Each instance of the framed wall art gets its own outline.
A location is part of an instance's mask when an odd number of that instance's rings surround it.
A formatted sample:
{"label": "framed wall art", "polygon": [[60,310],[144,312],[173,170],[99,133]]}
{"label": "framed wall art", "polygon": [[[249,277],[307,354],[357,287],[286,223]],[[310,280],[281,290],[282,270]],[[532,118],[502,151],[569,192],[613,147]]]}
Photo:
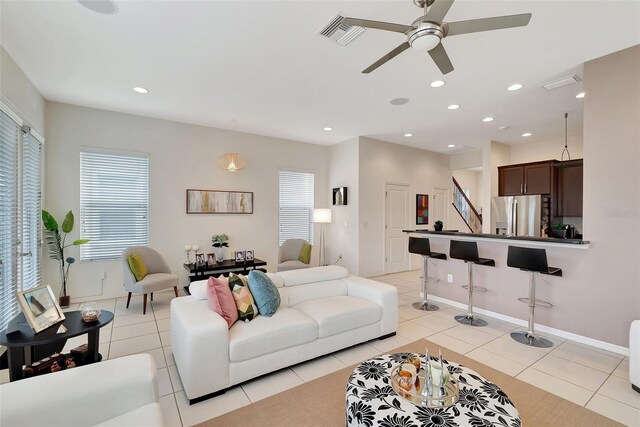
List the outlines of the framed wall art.
{"label": "framed wall art", "polygon": [[333,205],[347,205],[347,197],[348,191],[347,187],[340,187],[336,188],[333,188],[333,195],[332,193],[333,199]]}
{"label": "framed wall art", "polygon": [[253,192],[208,190],[186,189],[186,210],[187,214],[253,214]]}
{"label": "framed wall art", "polygon": [[49,285],[43,285],[38,287],[29,289],[24,291],[17,292],[17,298],[26,319],[35,333],[37,333],[51,326],[64,320],[65,316],[54,295]]}
{"label": "framed wall art", "polygon": [[424,225],[428,224],[429,214],[429,209],[428,195],[424,194],[416,194],[416,225]]}

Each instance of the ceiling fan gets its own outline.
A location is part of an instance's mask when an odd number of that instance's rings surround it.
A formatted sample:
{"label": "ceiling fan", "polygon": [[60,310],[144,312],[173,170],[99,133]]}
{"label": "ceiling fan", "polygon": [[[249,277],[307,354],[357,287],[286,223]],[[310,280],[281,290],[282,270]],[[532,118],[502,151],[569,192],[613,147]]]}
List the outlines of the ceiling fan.
{"label": "ceiling fan", "polygon": [[362,72],[368,74],[410,47],[419,51],[427,51],[442,73],[446,74],[455,70],[441,42],[444,37],[464,34],[524,26],[528,24],[531,18],[531,13],[485,18],[446,23],[443,20],[455,0],[413,0],[415,5],[424,9],[425,14],[417,19],[410,25],[407,25],[345,17],[342,24],[402,33],[407,36],[407,41],[403,43],[382,57]]}

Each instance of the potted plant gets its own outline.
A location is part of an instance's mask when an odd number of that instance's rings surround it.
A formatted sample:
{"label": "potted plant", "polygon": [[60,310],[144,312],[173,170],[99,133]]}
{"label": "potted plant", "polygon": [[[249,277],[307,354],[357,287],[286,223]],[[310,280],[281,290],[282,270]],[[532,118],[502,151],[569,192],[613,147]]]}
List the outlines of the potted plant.
{"label": "potted plant", "polygon": [[443,221],[439,220],[438,220],[434,222],[434,230],[437,231],[442,231],[443,229]]}
{"label": "potted plant", "polygon": [[42,210],[42,219],[45,230],[45,238],[49,251],[49,255],[51,259],[58,261],[60,270],[61,287],[59,299],[59,303],[61,307],[68,307],[70,304],[70,296],[67,295],[67,284],[70,266],[75,262],[75,258],[71,257],[65,257],[65,249],[70,246],[79,246],[90,242],[86,239],[74,240],[71,244],[66,244],[67,235],[73,230],[74,222],[74,216],[71,210],[67,213],[62,223],[61,230],[63,235],[60,234],[58,223],[52,215],[45,210]]}
{"label": "potted plant", "polygon": [[222,247],[228,247],[228,243],[229,237],[225,234],[217,234],[212,236],[212,246],[213,246],[216,259],[216,262],[221,262],[224,260],[223,251]]}
{"label": "potted plant", "polygon": [[554,238],[558,238],[562,239],[566,237],[566,224],[560,223],[558,224],[553,225],[552,231],[552,235]]}

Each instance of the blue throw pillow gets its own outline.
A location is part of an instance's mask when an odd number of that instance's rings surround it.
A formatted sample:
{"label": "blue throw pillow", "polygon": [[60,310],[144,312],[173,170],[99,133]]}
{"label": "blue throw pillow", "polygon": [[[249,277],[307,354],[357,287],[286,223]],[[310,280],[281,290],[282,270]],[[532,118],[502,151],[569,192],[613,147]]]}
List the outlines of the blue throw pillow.
{"label": "blue throw pillow", "polygon": [[248,285],[255,302],[258,308],[259,313],[264,316],[269,317],[275,314],[281,302],[280,295],[275,285],[269,277],[264,272],[257,270],[252,270],[248,276]]}

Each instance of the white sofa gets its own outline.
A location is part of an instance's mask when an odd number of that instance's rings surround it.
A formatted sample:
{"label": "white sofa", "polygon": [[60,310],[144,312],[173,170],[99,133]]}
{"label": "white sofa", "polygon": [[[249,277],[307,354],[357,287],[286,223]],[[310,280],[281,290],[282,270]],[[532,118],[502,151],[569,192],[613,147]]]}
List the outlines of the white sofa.
{"label": "white sofa", "polygon": [[[173,299],[171,303],[171,339],[173,355],[187,396],[191,404],[222,393],[229,387],[270,372],[373,339],[394,335],[398,325],[397,289],[389,285],[350,275],[346,269],[338,266],[327,266],[268,274],[279,289],[281,305],[272,317],[258,316],[249,323],[237,322],[229,329],[225,320],[209,308],[205,293],[201,289],[190,296]],[[191,283],[192,289],[206,287],[206,281]]]}
{"label": "white sofa", "polygon": [[25,426],[69,427],[80,426],[164,426],[161,408],[158,402],[157,373],[153,358],[148,354],[138,354],[17,381],[0,385],[0,425],[4,427]]}

